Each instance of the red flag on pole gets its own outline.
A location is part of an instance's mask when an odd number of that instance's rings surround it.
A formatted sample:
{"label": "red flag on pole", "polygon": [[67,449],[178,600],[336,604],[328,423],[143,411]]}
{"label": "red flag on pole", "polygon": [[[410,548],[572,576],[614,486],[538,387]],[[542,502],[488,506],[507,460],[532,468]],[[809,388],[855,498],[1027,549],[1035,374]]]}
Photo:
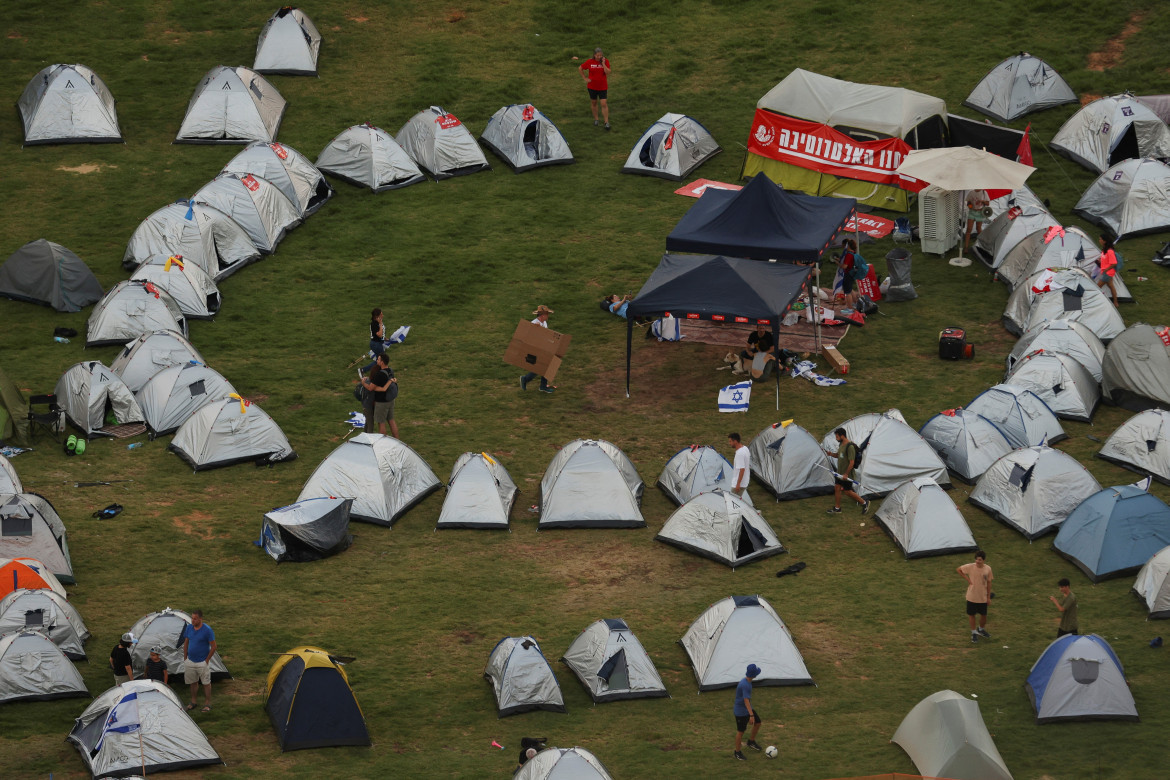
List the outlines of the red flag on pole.
{"label": "red flag on pole", "polygon": [[1030,122],[1026,128],[1022,139],[1017,150],[1018,161],[1026,165],[1033,166],[1033,158],[1030,143]]}

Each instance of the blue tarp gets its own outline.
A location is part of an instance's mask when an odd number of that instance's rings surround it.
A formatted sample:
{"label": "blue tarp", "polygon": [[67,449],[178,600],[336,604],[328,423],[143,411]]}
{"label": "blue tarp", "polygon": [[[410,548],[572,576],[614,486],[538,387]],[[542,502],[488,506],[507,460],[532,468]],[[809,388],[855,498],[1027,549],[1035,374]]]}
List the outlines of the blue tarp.
{"label": "blue tarp", "polygon": [[1131,485],[1106,488],[1084,500],[1064,521],[1053,544],[1055,550],[1075,564],[1094,582],[1135,572],[1157,552],[1170,544],[1170,506],[1146,491]]}

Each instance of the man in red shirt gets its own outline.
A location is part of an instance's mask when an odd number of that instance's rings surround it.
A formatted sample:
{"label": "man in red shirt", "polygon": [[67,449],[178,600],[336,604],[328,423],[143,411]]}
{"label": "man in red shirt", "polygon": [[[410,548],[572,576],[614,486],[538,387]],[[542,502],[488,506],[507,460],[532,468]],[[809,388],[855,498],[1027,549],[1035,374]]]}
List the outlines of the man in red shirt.
{"label": "man in red shirt", "polygon": [[596,47],[592,57],[584,62],[579,68],[590,97],[592,112],[595,126],[599,125],[598,116],[598,103],[600,103],[605,129],[610,130],[609,116],[607,99],[608,83],[607,77],[611,71],[610,62],[604,57],[601,47]]}

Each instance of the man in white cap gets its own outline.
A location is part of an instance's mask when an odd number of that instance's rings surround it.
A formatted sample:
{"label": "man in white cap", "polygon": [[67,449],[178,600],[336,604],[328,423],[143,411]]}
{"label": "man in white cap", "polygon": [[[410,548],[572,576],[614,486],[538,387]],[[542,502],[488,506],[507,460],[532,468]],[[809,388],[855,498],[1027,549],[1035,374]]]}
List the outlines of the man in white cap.
{"label": "man in white cap", "polygon": [[119,642],[111,652],[109,661],[110,667],[115,679],[115,684],[119,685],[134,679],[130,649],[138,642],[131,632],[124,633]]}
{"label": "man in white cap", "polygon": [[[544,328],[548,328],[547,321],[549,316],[555,312],[542,303],[533,313],[536,317],[530,321],[533,324]],[[539,390],[546,393],[552,393],[556,390],[556,386],[549,384],[546,378],[541,376]],[[520,382],[522,390],[526,390],[527,384],[539,375],[534,372],[529,372],[521,377]]]}

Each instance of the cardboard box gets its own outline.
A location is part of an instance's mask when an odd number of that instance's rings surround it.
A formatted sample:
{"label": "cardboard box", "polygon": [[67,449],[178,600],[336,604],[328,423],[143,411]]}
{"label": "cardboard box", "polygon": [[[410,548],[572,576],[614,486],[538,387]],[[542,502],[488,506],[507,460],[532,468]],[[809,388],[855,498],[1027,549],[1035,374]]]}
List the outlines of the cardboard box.
{"label": "cardboard box", "polygon": [[535,373],[550,381],[554,379],[559,368],[563,357],[567,352],[572,337],[522,320],[518,325],[504,355],[504,362],[526,371]]}
{"label": "cardboard box", "polygon": [[822,354],[833,370],[843,375],[849,373],[849,362],[839,351],[835,346],[824,346]]}

